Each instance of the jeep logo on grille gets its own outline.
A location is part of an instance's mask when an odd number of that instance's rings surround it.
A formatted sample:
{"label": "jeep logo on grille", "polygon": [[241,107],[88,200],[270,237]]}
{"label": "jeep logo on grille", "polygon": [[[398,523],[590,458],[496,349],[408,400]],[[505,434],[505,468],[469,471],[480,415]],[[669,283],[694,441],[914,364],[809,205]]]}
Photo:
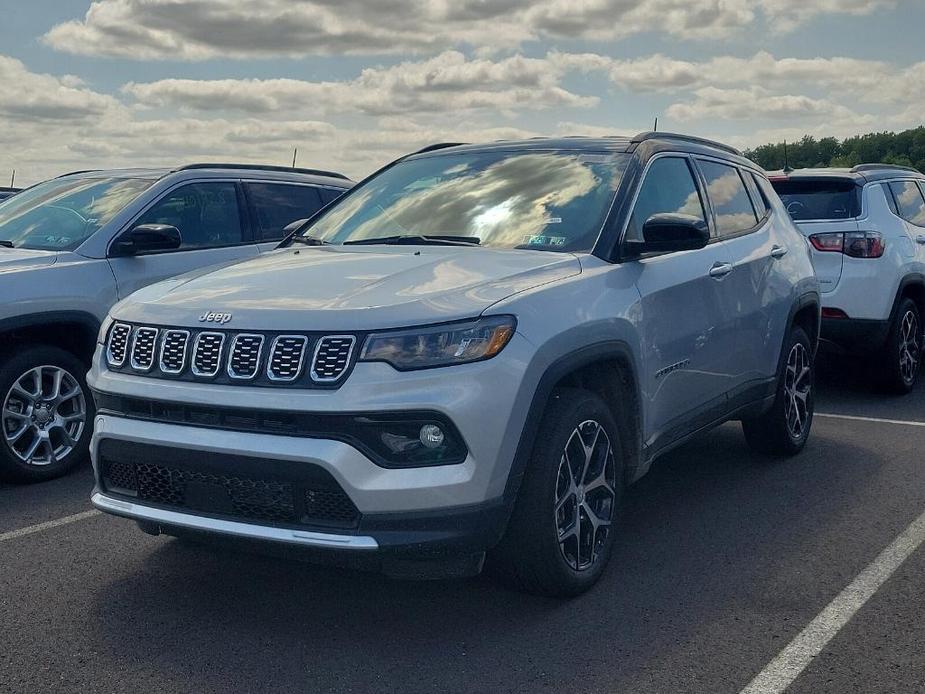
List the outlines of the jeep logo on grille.
{"label": "jeep logo on grille", "polygon": [[209,322],[221,324],[225,324],[231,321],[232,317],[232,313],[207,312],[201,315],[198,320],[201,322]]}

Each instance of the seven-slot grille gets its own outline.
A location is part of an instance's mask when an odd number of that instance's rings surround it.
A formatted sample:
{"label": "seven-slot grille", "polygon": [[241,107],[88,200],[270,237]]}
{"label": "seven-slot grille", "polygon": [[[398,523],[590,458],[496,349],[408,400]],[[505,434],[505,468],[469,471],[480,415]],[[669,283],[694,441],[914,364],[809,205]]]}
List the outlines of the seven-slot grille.
{"label": "seven-slot grille", "polygon": [[185,366],[187,348],[190,336],[189,331],[183,330],[164,330],[161,346],[159,366],[164,373],[173,374],[177,374],[182,372]]}
{"label": "seven-slot grille", "polygon": [[140,327],[135,332],[132,344],[130,360],[132,368],[143,371],[147,371],[151,369],[154,363],[154,357],[157,343],[158,329],[149,327]]}
{"label": "seven-slot grille", "polygon": [[315,351],[311,373],[313,380],[320,382],[330,382],[338,380],[348,367],[355,342],[355,337],[351,335],[338,335],[336,336],[325,336],[319,340]]}
{"label": "seven-slot grille", "polygon": [[336,386],[345,376],[353,363],[358,339],[353,335],[318,335],[239,333],[228,331],[201,331],[115,323],[110,330],[105,347],[107,362],[112,369],[138,372],[155,376],[159,374],[187,380],[206,378],[222,383],[251,382],[258,385],[303,383],[308,380],[319,385]]}
{"label": "seven-slot grille", "polygon": [[192,371],[195,376],[214,377],[219,371],[222,355],[222,349],[225,337],[223,333],[207,332],[202,332],[196,338],[193,356]]}
{"label": "seven-slot grille", "polygon": [[110,365],[118,367],[124,365],[128,349],[129,339],[132,330],[130,325],[115,323],[111,330],[107,348],[107,360]]}
{"label": "seven-slot grille", "polygon": [[263,335],[247,334],[238,334],[232,342],[227,370],[230,377],[237,379],[251,379],[257,376],[264,339]]}
{"label": "seven-slot grille", "polygon": [[281,335],[274,340],[267,368],[267,373],[270,380],[277,381],[293,381],[299,377],[302,368],[307,342],[307,338],[303,336],[287,335]]}

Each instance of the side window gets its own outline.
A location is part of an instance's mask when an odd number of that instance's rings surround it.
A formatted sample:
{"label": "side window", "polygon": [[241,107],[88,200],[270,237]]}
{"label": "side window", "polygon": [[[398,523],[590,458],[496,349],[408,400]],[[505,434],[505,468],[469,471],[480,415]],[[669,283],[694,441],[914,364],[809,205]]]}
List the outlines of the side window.
{"label": "side window", "polygon": [[180,250],[186,250],[234,245],[242,243],[243,237],[235,183],[229,182],[210,182],[184,185],[168,194],[152,206],[136,221],[136,225],[152,223],[167,224],[174,226],[180,231],[182,242]]}
{"label": "side window", "polygon": [[754,204],[755,204],[759,219],[763,219],[770,211],[770,205],[762,188],[761,181],[756,173],[749,172],[746,176],[746,180],[749,186]]}
{"label": "side window", "polygon": [[757,224],[758,218],[738,169],[735,167],[701,159],[698,163],[706,181],[708,196],[712,203],[716,219],[717,229],[720,236],[727,236],[750,229]]}
{"label": "side window", "polygon": [[326,205],[337,199],[346,192],[344,189],[324,188],[320,188],[319,191],[320,192],[323,204]]}
{"label": "side window", "polygon": [[704,208],[689,165],[686,159],[675,157],[664,157],[654,161],[650,167],[642,184],[625,236],[626,241],[643,241],[643,225],[652,215],[660,213],[673,213],[690,215],[705,221]]}
{"label": "side window", "polygon": [[904,219],[916,225],[925,227],[925,199],[918,185],[913,181],[898,181],[889,184],[894,196],[899,215]]}
{"label": "side window", "polygon": [[310,217],[322,207],[322,200],[316,187],[302,185],[267,183],[246,183],[248,198],[253,206],[257,221],[257,239],[263,241],[278,240],[284,237],[283,229],[292,222]]}

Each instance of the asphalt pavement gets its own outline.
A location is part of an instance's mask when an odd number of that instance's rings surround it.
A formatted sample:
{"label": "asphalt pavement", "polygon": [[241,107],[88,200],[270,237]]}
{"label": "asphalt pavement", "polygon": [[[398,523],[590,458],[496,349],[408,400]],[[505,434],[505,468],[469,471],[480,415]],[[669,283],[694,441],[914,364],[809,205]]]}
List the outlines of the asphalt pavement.
{"label": "asphalt pavement", "polygon": [[[130,521],[87,513],[91,477],[87,469],[44,485],[0,487],[0,692],[540,692],[741,693],[760,673],[798,693],[925,692],[925,545],[913,544],[889,572],[882,562],[925,511],[925,416],[925,384],[905,399],[885,396],[849,363],[827,368],[818,387],[817,413],[813,434],[803,455],[789,460],[766,459],[749,452],[738,425],[727,424],[665,457],[628,493],[620,537],[610,568],[595,589],[573,601],[557,601],[513,593],[486,578],[410,584],[371,574],[314,566],[295,559],[143,535]],[[871,566],[880,579],[865,595],[854,588],[869,585]],[[794,652],[805,656],[805,668],[787,660]],[[832,611],[841,611],[843,626],[832,626]]]}

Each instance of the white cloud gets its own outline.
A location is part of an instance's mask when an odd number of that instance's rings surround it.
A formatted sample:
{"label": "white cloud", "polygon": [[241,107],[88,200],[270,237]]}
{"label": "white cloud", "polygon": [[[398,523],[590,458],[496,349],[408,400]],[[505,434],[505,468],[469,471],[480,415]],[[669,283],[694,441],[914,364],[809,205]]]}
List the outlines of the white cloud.
{"label": "white cloud", "polygon": [[96,0],[83,17],[57,24],[43,38],[48,45],[69,53],[141,59],[202,60],[212,58],[357,54],[434,53],[457,46],[513,48],[535,40],[569,38],[611,41],[646,32],[659,32],[682,38],[716,40],[733,34],[763,18],[779,29],[790,29],[819,14],[870,12],[872,8],[894,4],[897,0],[690,0],[374,0],[260,0]]}
{"label": "white cloud", "polygon": [[469,59],[457,51],[447,51],[431,59],[419,62],[405,62],[386,68],[367,68],[354,80],[339,82],[312,82],[290,79],[254,80],[187,80],[171,79],[148,83],[128,83],[122,90],[144,106],[179,108],[194,111],[240,111],[252,114],[286,111],[293,113],[335,113],[350,112],[374,115],[433,112],[453,112],[489,109],[505,111],[559,107],[589,107],[598,104],[597,96],[580,96],[564,89],[558,85],[559,75],[546,60],[515,56],[496,61],[485,59]]}
{"label": "white cloud", "polygon": [[47,121],[66,121],[81,120],[100,116],[104,112],[117,106],[118,102],[112,97],[94,92],[88,88],[76,77],[67,75],[60,77],[29,72],[21,61],[0,54],[0,116],[13,120],[25,118]]}
{"label": "white cloud", "polygon": [[698,89],[694,93],[694,98],[689,101],[672,104],[666,111],[668,116],[682,122],[710,119],[735,120],[788,119],[804,122],[822,119],[855,119],[859,121],[863,118],[846,107],[827,99],[815,99],[804,95],[786,94],[773,94],[760,87],[753,87],[745,89],[725,89],[711,86]]}

